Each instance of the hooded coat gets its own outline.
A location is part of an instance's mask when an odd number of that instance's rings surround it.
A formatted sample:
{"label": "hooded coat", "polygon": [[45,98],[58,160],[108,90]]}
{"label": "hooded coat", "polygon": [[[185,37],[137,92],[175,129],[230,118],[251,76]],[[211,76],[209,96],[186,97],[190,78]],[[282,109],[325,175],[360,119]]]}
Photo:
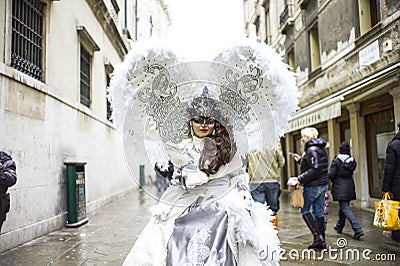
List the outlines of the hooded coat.
{"label": "hooded coat", "polygon": [[0,230],[2,223],[6,218],[6,213],[8,213],[10,208],[10,200],[8,192],[7,194],[8,187],[12,186],[16,183],[17,179],[16,172],[16,167],[15,163],[12,159],[6,152],[0,151]]}
{"label": "hooded coat", "polygon": [[353,173],[356,168],[356,163],[355,159],[348,154],[343,154],[339,153],[333,160],[329,172],[328,176],[332,183],[332,191],[331,191],[334,201],[340,201],[338,200],[348,201],[356,199],[355,186],[353,178]]}
{"label": "hooded coat", "polygon": [[16,183],[17,179],[16,172],[16,164],[8,154],[2,151],[0,151],[0,194],[4,194],[7,192],[8,188],[12,186]]}
{"label": "hooded coat", "polygon": [[320,138],[315,138],[317,139],[312,139],[305,144],[305,151],[299,162],[301,167],[301,173],[298,177],[299,182],[304,186],[316,186],[327,185],[329,180],[328,177],[328,157],[325,148],[327,143],[324,139]]}
{"label": "hooded coat", "polygon": [[386,156],[384,170],[384,176],[382,186],[382,192],[388,192],[388,191],[392,192],[395,200],[400,200],[400,132],[398,132],[392,140],[388,143],[386,151]]}

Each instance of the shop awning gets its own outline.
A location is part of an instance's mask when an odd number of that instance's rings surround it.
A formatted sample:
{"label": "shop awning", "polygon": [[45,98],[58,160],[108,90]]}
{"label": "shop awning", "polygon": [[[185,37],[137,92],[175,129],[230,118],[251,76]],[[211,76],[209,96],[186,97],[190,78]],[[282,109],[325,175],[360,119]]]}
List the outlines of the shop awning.
{"label": "shop awning", "polygon": [[[288,123],[288,127],[285,133],[287,133],[322,122],[341,116],[341,101],[343,101],[345,97],[374,84],[374,90],[379,90],[383,86],[387,86],[385,82],[376,83],[381,80],[385,80],[393,84],[393,80],[397,81],[398,70],[400,67],[400,63],[395,63],[397,64],[388,67],[379,72],[369,76],[337,92],[330,96],[308,106],[296,112],[291,118]],[[392,80],[388,79],[393,76]],[[370,94],[371,90],[366,93]],[[357,99],[353,97],[352,100]]]}
{"label": "shop awning", "polygon": [[334,98],[328,99],[329,100],[324,99],[324,101],[315,103],[300,110],[295,113],[289,121],[289,127],[285,133],[291,132],[297,130],[320,123],[340,116],[341,114],[341,101],[343,100],[343,96],[339,96]]}

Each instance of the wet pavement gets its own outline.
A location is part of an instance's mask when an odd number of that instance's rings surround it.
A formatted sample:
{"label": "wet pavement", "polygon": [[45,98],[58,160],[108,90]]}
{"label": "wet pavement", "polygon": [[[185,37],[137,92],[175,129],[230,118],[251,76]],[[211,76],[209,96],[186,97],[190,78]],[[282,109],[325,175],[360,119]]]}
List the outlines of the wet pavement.
{"label": "wet pavement", "polygon": [[[132,191],[125,196],[88,215],[89,222],[77,228],[64,228],[33,240],[20,246],[0,254],[0,265],[121,265],[150,216],[149,207],[155,204],[156,200],[148,193],[141,189]],[[311,251],[306,248],[312,241],[312,237],[298,210],[289,206],[289,193],[283,192],[281,196],[281,209],[279,213],[279,236],[284,251],[281,255],[280,265],[398,265],[400,258],[400,247],[391,240],[383,236],[382,232],[372,227],[373,212],[352,208],[361,225],[365,234],[359,241],[352,238],[353,233],[350,224],[346,224],[342,236],[332,229],[337,217],[337,204],[330,201],[329,210],[329,218],[326,236],[328,250],[324,253]]]}

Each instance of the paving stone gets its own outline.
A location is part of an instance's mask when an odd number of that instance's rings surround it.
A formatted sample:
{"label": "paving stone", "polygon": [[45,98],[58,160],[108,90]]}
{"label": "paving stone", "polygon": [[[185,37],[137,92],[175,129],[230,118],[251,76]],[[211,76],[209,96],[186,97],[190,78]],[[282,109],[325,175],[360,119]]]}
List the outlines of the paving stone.
{"label": "paving stone", "polygon": [[[132,247],[138,236],[150,217],[149,207],[153,206],[157,201],[147,192],[155,187],[142,190],[136,190],[88,215],[89,222],[77,228],[63,228],[31,241],[20,246],[0,254],[0,265],[49,265],[70,266],[81,265],[85,266],[100,265],[122,265],[124,259]],[[315,252],[315,258],[290,258],[286,257],[280,261],[280,265],[351,265],[397,265],[396,261],[376,261],[376,255],[393,256],[400,261],[400,246],[382,235],[382,231],[378,230],[372,226],[373,212],[354,208],[353,210],[362,227],[365,234],[360,240],[352,239],[353,232],[349,223],[344,227],[343,234],[339,234],[332,228],[337,219],[337,202],[330,202],[329,209],[329,216],[326,234],[326,241],[329,248],[337,254],[348,252],[362,252],[369,249],[371,260],[350,258],[340,259],[325,254],[321,258],[321,252]],[[286,251],[286,255],[290,252],[309,254],[308,245],[312,242],[313,238],[304,221],[299,210],[290,206],[289,193],[283,192],[280,199],[281,207],[278,215],[279,230],[278,235],[281,241],[281,247]],[[343,242],[347,243],[343,247],[339,247]]]}

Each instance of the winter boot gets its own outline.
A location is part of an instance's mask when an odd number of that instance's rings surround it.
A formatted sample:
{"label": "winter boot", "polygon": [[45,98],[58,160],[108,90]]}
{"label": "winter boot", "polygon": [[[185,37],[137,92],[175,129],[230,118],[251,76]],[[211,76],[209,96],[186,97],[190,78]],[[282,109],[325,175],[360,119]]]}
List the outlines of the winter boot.
{"label": "winter boot", "polygon": [[316,221],[318,229],[319,234],[323,237],[323,238],[325,242],[325,226],[324,217],[320,217],[316,218]]}
{"label": "winter boot", "polygon": [[311,249],[326,249],[326,245],[324,239],[320,234],[318,231],[317,223],[316,222],[312,214],[308,212],[308,213],[303,214],[303,218],[311,232],[312,232],[314,239],[313,243],[307,248]]}

